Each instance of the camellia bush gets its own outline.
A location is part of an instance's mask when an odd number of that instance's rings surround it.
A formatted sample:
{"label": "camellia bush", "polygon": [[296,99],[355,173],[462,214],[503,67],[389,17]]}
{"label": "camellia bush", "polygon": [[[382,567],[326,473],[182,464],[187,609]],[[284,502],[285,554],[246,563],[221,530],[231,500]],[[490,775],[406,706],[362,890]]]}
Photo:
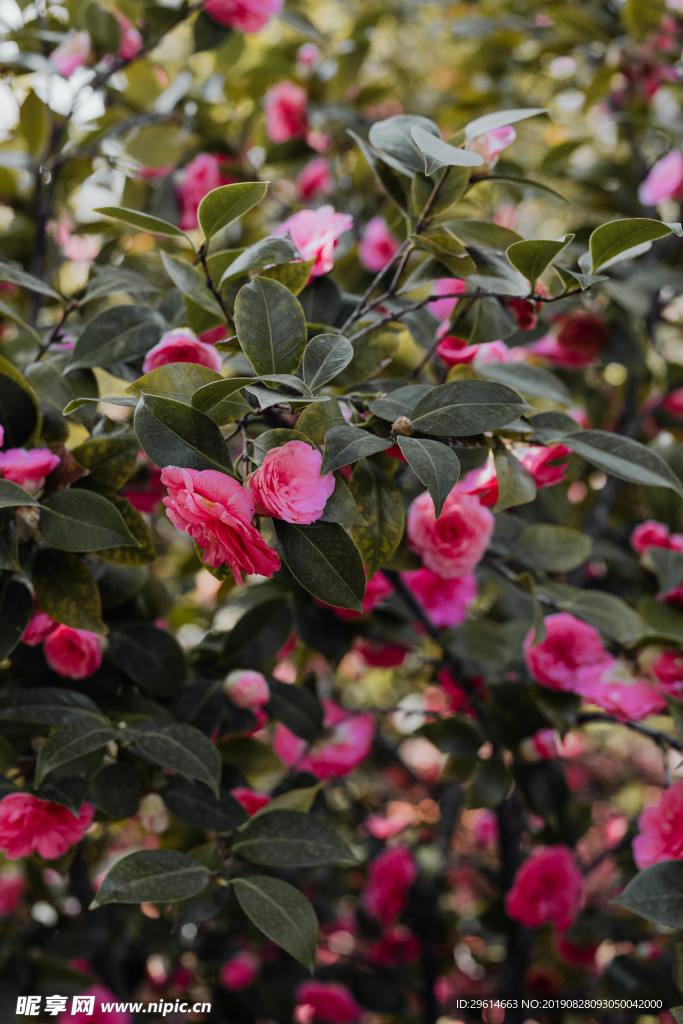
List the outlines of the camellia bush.
{"label": "camellia bush", "polygon": [[683,927],[683,262],[678,219],[683,192],[683,4],[674,1],[369,4],[360,0],[213,0],[173,3],[8,0],[2,6],[0,172],[0,1017],[123,1024],[156,1019],[237,1024],[407,1024],[544,1019],[544,1010],[683,1020],[677,928]]}

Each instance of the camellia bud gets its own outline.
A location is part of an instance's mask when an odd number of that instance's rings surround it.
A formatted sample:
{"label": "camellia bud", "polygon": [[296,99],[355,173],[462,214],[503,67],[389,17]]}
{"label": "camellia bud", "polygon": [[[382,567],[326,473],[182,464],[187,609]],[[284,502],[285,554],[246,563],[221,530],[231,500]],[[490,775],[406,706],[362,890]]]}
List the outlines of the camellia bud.
{"label": "camellia bud", "polygon": [[260,672],[248,670],[237,670],[230,673],[225,679],[224,688],[226,694],[234,704],[240,707],[253,709],[261,707],[270,700],[270,690],[266,679]]}
{"label": "camellia bud", "polygon": [[414,433],[414,428],[410,419],[406,416],[400,416],[393,422],[391,430],[392,434],[408,437],[412,436]]}

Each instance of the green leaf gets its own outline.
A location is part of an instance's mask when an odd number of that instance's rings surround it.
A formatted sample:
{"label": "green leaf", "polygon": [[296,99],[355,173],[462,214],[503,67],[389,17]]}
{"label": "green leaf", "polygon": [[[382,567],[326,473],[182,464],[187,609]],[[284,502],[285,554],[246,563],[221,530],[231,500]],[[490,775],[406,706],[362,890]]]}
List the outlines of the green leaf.
{"label": "green leaf", "polygon": [[312,972],[315,966],[315,959],[318,937],[318,920],[310,902],[293,886],[279,879],[263,876],[244,876],[231,879],[239,905],[250,920],[264,935],[283,949]]}
{"label": "green leaf", "polygon": [[648,627],[637,613],[624,601],[612,594],[596,590],[582,591],[557,583],[537,584],[537,594],[551,599],[561,610],[566,611],[589,623],[609,637],[625,645],[629,645],[649,632]]}
{"label": "green leaf", "polygon": [[251,819],[239,832],[233,844],[233,852],[256,864],[281,868],[318,866],[325,864],[356,860],[350,849],[325,820],[316,815],[290,810],[274,810]]}
{"label": "green leaf", "polygon": [[497,363],[483,366],[478,369],[478,373],[482,376],[508,386],[524,394],[536,396],[567,405],[572,404],[572,395],[561,380],[553,373],[543,367],[521,363]]}
{"label": "green leaf", "polygon": [[102,713],[96,704],[87,696],[78,692],[54,687],[39,687],[3,691],[0,696],[0,720],[14,721],[50,725],[62,725],[76,721],[97,721],[101,725],[104,721]]}
{"label": "green leaf", "polygon": [[410,385],[397,388],[372,400],[368,404],[370,411],[381,418],[392,423],[401,416],[411,419],[415,407],[420,399],[433,391],[433,385]]}
{"label": "green leaf", "polygon": [[533,293],[538,279],[549,265],[570,243],[575,238],[574,234],[567,234],[560,239],[552,240],[538,239],[515,242],[507,248],[506,253],[508,259],[512,266],[517,270],[529,281],[531,294]]}
{"label": "green leaf", "polygon": [[130,533],[125,522],[116,507],[102,495],[81,489],[66,489],[55,494],[43,502],[40,515],[40,531],[45,540],[53,547],[65,551],[85,552],[121,546],[137,546],[137,542]]}
{"label": "green leaf", "polygon": [[40,344],[42,340],[39,332],[30,324],[8,303],[0,300],[0,314],[19,326],[24,331],[28,333],[36,342]]}
{"label": "green leaf", "polygon": [[24,506],[36,507],[40,505],[39,501],[31,494],[19,485],[9,480],[0,479],[0,509],[13,508]]}
{"label": "green leaf", "polygon": [[405,516],[400,489],[388,475],[376,464],[362,459],[354,470],[350,486],[351,493],[358,509],[365,520],[365,526],[352,526],[352,536],[359,550],[367,571],[367,578],[371,579],[375,572],[390,559],[402,540],[405,526]]}
{"label": "green leaf", "polygon": [[179,401],[148,395],[144,395],[137,407],[134,420],[135,429],[141,446],[152,462],[159,466],[174,466],[201,470],[209,468],[231,473],[232,465],[227,446],[219,429],[209,416]]}
{"label": "green leaf", "polygon": [[393,440],[389,438],[380,438],[360,428],[348,425],[330,428],[325,435],[324,454],[321,470],[321,474],[328,473],[355,462],[360,459],[387,449],[393,446]]}
{"label": "green leaf", "polygon": [[107,652],[108,658],[124,672],[145,693],[161,696],[173,696],[182,685],[186,672],[184,653],[173,636],[166,631],[146,623],[126,623],[111,632]]}
{"label": "green leaf", "polygon": [[653,864],[637,874],[628,883],[620,895],[613,902],[656,924],[676,928],[683,926],[683,863],[679,860],[671,860]]}
{"label": "green leaf", "polygon": [[503,110],[479,117],[467,124],[465,128],[466,140],[468,144],[482,135],[501,127],[505,127],[540,114],[548,113],[545,108],[517,108],[513,109]]}
{"label": "green leaf", "polygon": [[666,13],[666,5],[665,0],[626,0],[621,9],[620,14],[627,32],[639,41],[644,40],[659,28]]}
{"label": "green leaf", "polygon": [[206,238],[209,239],[219,231],[243,215],[259,203],[267,193],[268,183],[260,182],[241,182],[222,186],[209,192],[200,202],[198,210],[198,222]]}
{"label": "green leaf", "polygon": [[31,274],[19,268],[7,263],[0,262],[0,281],[12,283],[22,288],[48,296],[58,302],[63,304],[65,300],[60,294],[42,281]]}
{"label": "green leaf", "polygon": [[581,290],[585,290],[600,282],[609,280],[608,275],[589,275],[569,270],[565,268],[554,266],[555,270],[563,283],[565,291],[570,290],[574,290],[577,283]]}
{"label": "green leaf", "polygon": [[5,575],[0,591],[0,661],[8,657],[18,644],[33,614],[34,606],[32,595],[28,588],[17,580],[8,580]]}
{"label": "green leaf", "polygon": [[185,854],[175,850],[136,851],[118,860],[104,878],[89,909],[93,909],[111,903],[135,903],[151,902],[162,903],[184,900],[196,895],[205,889],[210,881],[210,875],[206,868],[197,861]]}
{"label": "green leaf", "polygon": [[90,36],[93,45],[98,53],[111,54],[117,53],[122,42],[123,36],[122,26],[114,15],[99,3],[91,2],[86,8],[84,19],[85,26]]}
{"label": "green leaf", "polygon": [[200,270],[185,261],[176,258],[162,251],[161,258],[164,268],[174,284],[180,291],[184,295],[201,308],[212,314],[219,319],[223,319],[223,313],[220,305],[216,298],[209,288],[205,278]]}
{"label": "green leaf", "polygon": [[647,552],[648,558],[655,570],[660,590],[665,592],[680,585],[683,581],[683,553],[671,549],[651,547]]}
{"label": "green leaf", "polygon": [[111,218],[132,227],[158,236],[182,238],[194,248],[192,241],[184,232],[174,225],[162,219],[138,211],[123,207],[104,207],[95,209],[94,212]]}
{"label": "green leaf", "polygon": [[441,134],[435,123],[429,119],[418,115],[396,115],[372,124],[369,133],[369,142],[386,157],[390,166],[402,173],[411,174],[415,172],[423,173],[425,165],[425,157],[416,144],[412,134],[412,128],[419,127],[427,134],[432,134],[437,142],[441,142]]}
{"label": "green leaf", "polygon": [[668,488],[683,496],[683,486],[677,476],[657,452],[628,437],[605,431],[595,430],[584,430],[577,434],[568,435],[559,439],[564,444],[591,464],[608,473],[626,481],[646,486]]}
{"label": "green leaf", "polygon": [[103,748],[111,741],[120,737],[120,733],[101,721],[89,720],[78,720],[60,726],[46,738],[39,749],[36,768],[35,786],[39,786],[51,772],[69,762]]}
{"label": "green leaf", "polygon": [[4,357],[0,356],[0,421],[4,428],[4,448],[17,447],[30,447],[35,444],[40,434],[42,419],[38,398],[34,390],[15,367]]}
{"label": "green leaf", "polygon": [[592,548],[592,541],[590,537],[576,530],[553,524],[537,524],[525,528],[515,541],[511,554],[513,558],[522,562],[529,567],[551,572],[567,572],[583,564],[590,556]]}
{"label": "green leaf", "polygon": [[303,379],[312,392],[333,380],[352,360],[354,352],[353,347],[344,336],[332,334],[322,334],[314,337],[308,344],[305,350],[302,366]]}
{"label": "green leaf", "polygon": [[242,805],[231,793],[222,793],[218,799],[201,783],[184,780],[176,780],[163,791],[164,802],[171,811],[184,821],[196,826],[222,833],[230,832],[244,823],[248,816]]}
{"label": "green leaf", "polygon": [[480,155],[449,144],[437,138],[430,132],[426,131],[418,125],[414,125],[411,130],[412,137],[416,145],[424,157],[424,173],[430,175],[441,168],[454,166],[461,167],[470,167],[482,165],[484,161]]}
{"label": "green leaf", "polygon": [[105,310],[90,321],[76,343],[68,366],[69,370],[86,367],[110,367],[117,363],[139,359],[160,340],[164,327],[164,320],[155,310],[148,306],[122,305]]}
{"label": "green leaf", "polygon": [[218,381],[223,379],[219,373],[199,364],[182,362],[166,364],[148,372],[126,388],[126,393],[138,397],[145,393],[157,397],[168,398],[190,404],[193,393],[206,384]]}
{"label": "green leaf", "polygon": [[37,553],[32,573],[32,581],[35,591],[37,604],[56,621],[70,626],[103,634],[107,632],[101,617],[101,604],[99,592],[94,577],[83,560],[71,553],[46,549],[40,549]]}
{"label": "green leaf", "polygon": [[609,222],[595,229],[590,236],[589,245],[592,264],[591,273],[595,274],[597,270],[629,258],[643,251],[642,246],[672,233],[672,228],[662,222],[646,218],[633,218]]}
{"label": "green leaf", "polygon": [[235,300],[235,325],[241,347],[254,368],[257,374],[292,373],[300,364],[307,341],[306,319],[302,307],[294,295],[283,285],[278,282],[258,277],[242,287]]}
{"label": "green leaf", "polygon": [[133,506],[129,500],[121,495],[109,495],[109,501],[115,506],[125,523],[130,533],[137,543],[138,547],[126,546],[107,548],[98,553],[101,561],[113,563],[120,566],[134,567],[139,566],[146,566],[156,558],[155,546],[148,526],[140,512]]}
{"label": "green leaf", "polygon": [[451,382],[435,387],[418,401],[410,418],[416,430],[423,433],[440,435],[469,436],[501,428],[513,421],[529,408],[528,404],[511,389],[501,384],[471,380]]}
{"label": "green leaf", "polygon": [[88,483],[108,492],[118,491],[128,480],[135,471],[139,447],[135,439],[112,437],[93,437],[72,449],[73,456],[80,464],[89,470]]}
{"label": "green leaf", "polygon": [[321,520],[323,522],[339,523],[346,526],[363,526],[365,522],[356,505],[348,485],[341,476],[337,476],[333,493],[327,500]]}
{"label": "green leaf", "polygon": [[303,686],[285,684],[275,680],[269,680],[270,700],[267,706],[268,716],[282,723],[296,735],[310,742],[318,738],[322,730],[323,722],[323,710],[318,700]]}
{"label": "green leaf", "polygon": [[455,452],[445,444],[435,441],[399,436],[397,440],[402,453],[413,471],[427,489],[434,503],[437,520],[440,515],[445,501],[460,477],[460,463]]}
{"label": "green leaf", "polygon": [[218,750],[205,734],[193,726],[181,724],[163,726],[131,729],[127,733],[132,752],[144,759],[176,773],[204,783],[218,796],[220,791],[220,782],[222,762]]}
{"label": "green leaf", "polygon": [[287,566],[300,585],[315,597],[332,606],[361,611],[366,579],[362,559],[354,543],[339,524],[320,522],[304,527],[275,520],[274,524],[281,555]]}
{"label": "green leaf", "polygon": [[532,502],[536,496],[536,485],[534,479],[518,458],[505,449],[497,449],[494,454],[494,462],[498,485],[498,498],[493,512],[500,512],[512,507]]}
{"label": "green leaf", "polygon": [[227,280],[240,274],[245,274],[252,269],[261,269],[267,266],[276,266],[299,258],[299,253],[289,237],[268,237],[257,242],[240,253],[229,265],[224,271],[220,280],[221,285]]}

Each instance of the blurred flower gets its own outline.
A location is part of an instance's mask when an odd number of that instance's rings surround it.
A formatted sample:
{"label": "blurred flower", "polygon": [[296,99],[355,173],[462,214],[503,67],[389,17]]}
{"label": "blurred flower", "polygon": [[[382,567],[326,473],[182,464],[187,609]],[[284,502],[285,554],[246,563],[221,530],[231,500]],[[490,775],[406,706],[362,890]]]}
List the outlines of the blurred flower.
{"label": "blurred flower", "polygon": [[58,624],[48,615],[36,608],[33,615],[26,628],[21,638],[21,642],[33,647],[37,646],[41,643],[56,629]]}
{"label": "blurred flower", "polygon": [[270,690],[265,676],[258,671],[239,669],[229,673],[225,680],[224,687],[225,693],[236,706],[244,708],[258,708],[266,704],[270,699]]}
{"label": "blurred flower", "polygon": [[177,187],[177,191],[180,208],[179,227],[184,230],[192,230],[198,227],[197,213],[200,202],[209,192],[223,185],[232,183],[233,179],[224,173],[221,160],[216,156],[206,153],[200,153],[183,168],[181,181]]}
{"label": "blurred flower", "polygon": [[411,851],[406,846],[398,846],[385,851],[372,861],[369,867],[367,880],[362,897],[362,904],[368,915],[376,919],[385,927],[393,923],[403,910],[408,891],[417,877],[417,867]]}
{"label": "blurred flower", "polygon": [[292,139],[305,137],[308,126],[308,117],[307,113],[308,95],[305,89],[291,81],[285,80],[272,87],[266,94],[264,100],[267,137],[274,143],[281,143]]}
{"label": "blurred flower", "polygon": [[24,875],[15,869],[10,869],[0,873],[0,918],[12,915],[18,908],[22,900],[27,887],[26,879]]}
{"label": "blurred flower", "polygon": [[230,790],[231,795],[241,804],[250,816],[254,814],[269,803],[271,798],[268,795],[259,793],[246,787],[236,787]]}
{"label": "blurred flower", "polygon": [[281,723],[277,723],[273,743],[273,750],[286,765],[295,765],[298,771],[309,771],[321,780],[348,775],[366,758],[370,751],[375,731],[373,716],[367,713],[349,712],[331,700],[323,700],[325,734],[307,749],[306,742]]}
{"label": "blurred flower", "polygon": [[516,873],[512,887],[505,898],[508,915],[528,927],[537,927],[552,922],[562,929],[569,927],[580,909],[582,892],[582,876],[568,847],[559,845],[538,849],[522,865]]}
{"label": "blurred flower", "polygon": [[94,815],[94,808],[88,803],[82,804],[78,817],[61,804],[52,803],[24,792],[12,792],[0,799],[0,849],[8,860],[16,860],[36,852],[46,860],[52,860],[61,856],[73,845],[80,842]]}
{"label": "blurred flower", "polygon": [[638,820],[639,833],[633,841],[633,853],[636,864],[641,870],[651,865],[662,861],[683,859],[683,780],[675,783],[663,792],[658,804],[644,809]]}
{"label": "blurred flower", "polygon": [[662,201],[668,199],[683,199],[683,155],[677,150],[673,150],[655,163],[639,188],[638,195],[640,202],[645,206],[655,206]]}
{"label": "blurred flower", "polygon": [[130,21],[119,11],[115,8],[110,9],[118,21],[122,31],[122,40],[118,50],[117,56],[121,59],[126,61],[133,60],[140,52],[143,45],[142,38],[139,31],[131,25]]}
{"label": "blurred flower", "polygon": [[565,612],[561,612],[546,617],[544,621],[546,633],[545,639],[539,643],[533,643],[534,631],[529,632],[524,642],[524,655],[529,672],[539,683],[554,690],[576,692],[579,669],[588,666],[605,665],[611,661],[611,657],[606,650],[599,633],[594,627]]}
{"label": "blurred flower", "polygon": [[598,705],[621,721],[639,721],[653,714],[666,712],[667,707],[665,699],[649,681],[635,677],[628,663],[621,659],[610,658],[607,662],[578,668],[575,690],[590,702]]}
{"label": "blurred flower", "polygon": [[220,353],[211,345],[199,340],[194,333],[187,327],[181,327],[164,333],[158,343],[147,352],[143,364],[144,373],[172,363],[192,363],[202,365],[217,372],[221,371],[222,363]]}
{"label": "blurred flower", "polygon": [[[344,985],[316,980],[311,980],[300,983],[296,990],[296,999],[299,1005],[294,1018],[298,1022],[321,1022],[321,1024],[353,1024],[362,1012],[362,1008],[357,1004],[350,991]],[[311,1011],[303,1014],[302,1010]]]}
{"label": "blurred flower", "polygon": [[81,31],[73,34],[53,50],[50,56],[50,60],[57,71],[61,76],[67,79],[80,67],[86,64],[90,58],[91,52],[91,40],[87,31]]}
{"label": "blurred flower", "polygon": [[222,986],[230,990],[238,990],[247,987],[252,984],[258,974],[259,962],[255,954],[247,950],[241,950],[234,954],[220,969],[220,979]]}
{"label": "blurred flower", "polygon": [[102,664],[102,652],[104,641],[102,637],[93,632],[60,624],[45,639],[43,649],[46,660],[53,671],[62,676],[73,679],[84,679],[92,675]]}
{"label": "blurred flower", "polygon": [[432,623],[438,628],[452,627],[461,623],[466,617],[468,608],[477,597],[477,578],[471,573],[459,578],[444,578],[425,568],[401,572],[401,578],[421,606]]}
{"label": "blurred flower", "polygon": [[126,1009],[104,1009],[103,1005],[118,1004],[116,995],[104,985],[95,984],[80,994],[84,996],[94,996],[94,1006],[92,1012],[86,1010],[75,1012],[68,1012],[61,1014],[58,1020],[58,1024],[132,1024],[132,1014]]}
{"label": "blurred flower", "polygon": [[204,0],[204,10],[212,19],[223,25],[231,27],[241,32],[249,34],[257,33],[264,28],[272,16],[278,14],[282,8],[284,0]]}
{"label": "blurred flower", "polygon": [[297,178],[297,189],[299,199],[303,202],[308,202],[318,196],[330,192],[334,184],[330,170],[329,161],[324,157],[317,157],[307,164],[299,174]]}
{"label": "blurred flower", "polygon": [[510,126],[498,128],[484,134],[473,140],[469,147],[472,152],[482,156],[484,163],[472,169],[473,176],[479,177],[490,173],[497,163],[501,153],[516,140],[516,130]]}
{"label": "blurred flower", "polygon": [[335,212],[332,206],[326,205],[313,210],[302,210],[292,215],[272,233],[275,237],[289,233],[294,244],[304,260],[314,260],[311,277],[319,276],[327,273],[333,268],[334,252],[341,234],[354,226],[351,215]]}
{"label": "blurred flower", "polygon": [[359,255],[360,261],[364,268],[372,273],[376,273],[388,264],[398,251],[400,244],[395,235],[390,232],[383,217],[375,216],[368,222],[359,245]]}

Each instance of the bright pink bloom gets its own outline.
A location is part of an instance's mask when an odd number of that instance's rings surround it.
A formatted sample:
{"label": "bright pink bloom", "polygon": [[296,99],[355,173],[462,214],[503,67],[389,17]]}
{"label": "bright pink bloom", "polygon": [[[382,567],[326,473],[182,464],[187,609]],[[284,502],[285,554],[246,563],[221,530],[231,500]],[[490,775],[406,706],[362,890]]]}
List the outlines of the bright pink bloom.
{"label": "bright pink bloom", "polygon": [[506,896],[506,908],[509,916],[528,927],[537,927],[553,921],[559,929],[565,929],[572,923],[581,906],[582,890],[582,877],[569,848],[562,845],[540,848],[523,863],[517,872],[512,887]]}
{"label": "bright pink bloom", "polygon": [[541,684],[555,690],[577,693],[578,670],[587,666],[604,665],[611,660],[598,631],[592,626],[564,612],[545,617],[546,636],[542,643],[533,644],[534,630],[530,631],[524,642],[525,660],[530,673]]}
{"label": "bright pink bloom", "polygon": [[683,388],[676,388],[664,397],[660,404],[660,409],[679,419],[683,419]]}
{"label": "bright pink bloom", "polygon": [[356,1002],[348,988],[340,984],[313,980],[302,982],[296,989],[296,999],[299,1006],[311,1007],[312,1015],[309,1019],[324,1024],[353,1024],[362,1013],[362,1009]]}
{"label": "bright pink bloom", "polygon": [[683,654],[673,650],[665,650],[658,653],[651,665],[650,670],[665,693],[677,699],[683,699]]}
{"label": "bright pink bloom", "polygon": [[269,139],[275,143],[281,143],[292,139],[305,137],[308,126],[308,117],[307,113],[308,95],[305,89],[290,80],[286,80],[278,83],[267,92],[264,99],[266,130]]}
{"label": "bright pink bloom", "polygon": [[122,40],[118,50],[117,56],[123,60],[132,60],[139,54],[142,48],[143,44],[142,38],[139,31],[131,25],[130,21],[119,11],[112,7],[112,12],[121,26],[122,32]]}
{"label": "bright pink bloom", "polygon": [[226,176],[223,172],[221,162],[217,156],[205,153],[200,153],[183,169],[181,181],[177,188],[178,199],[180,204],[180,212],[179,227],[184,230],[191,230],[198,227],[197,212],[200,203],[206,194],[222,185],[231,183],[232,179]]}
{"label": "bright pink bloom", "polygon": [[362,903],[367,913],[386,927],[394,922],[404,908],[408,892],[417,876],[417,867],[412,853],[407,847],[399,846],[384,851],[369,865],[367,881],[362,897]]}
{"label": "bright pink bloom", "polygon": [[476,577],[471,573],[459,578],[444,578],[432,572],[427,568],[417,570],[402,572],[400,576],[435,627],[442,628],[455,626],[464,621],[469,607],[476,598],[478,589]]}
{"label": "bright pink bloom", "polygon": [[46,801],[24,792],[13,792],[0,799],[0,849],[9,861],[28,856],[35,852],[48,861],[58,858],[73,845],[80,842],[94,815],[94,807],[84,802],[77,817],[64,806]]}
{"label": "bright pink bloom", "polygon": [[[111,1004],[117,1002],[117,997],[113,992],[103,985],[95,984],[82,993],[83,996],[94,996],[94,1006],[92,1014],[85,1011],[62,1013],[58,1019],[58,1024],[132,1024],[132,1014],[127,1010],[110,1009],[105,1011],[101,1004]],[[69,1007],[70,1011],[74,1003],[71,1002]]]}
{"label": "bright pink bloom", "polygon": [[162,483],[168,488],[168,497],[163,499],[167,509],[167,516],[176,527],[188,533],[203,550],[205,563],[214,569],[226,563],[232,570],[239,586],[242,582],[241,572],[270,576],[281,567],[277,553],[266,544],[258,530],[252,524],[254,502],[251,492],[228,475],[212,470],[184,469],[170,466],[164,469],[161,475]]}
{"label": "bright pink bloom", "polygon": [[469,147],[471,151],[481,156],[484,160],[484,164],[474,168],[473,171],[476,176],[486,175],[495,167],[501,153],[516,140],[516,131],[511,125],[490,131],[472,141]]}
{"label": "bright pink bloom", "polygon": [[209,16],[220,24],[234,28],[241,32],[249,34],[257,33],[266,26],[271,17],[279,13],[283,5],[283,0],[205,0],[204,9]]}
{"label": "bright pink bloom", "polygon": [[33,647],[37,646],[41,643],[56,629],[58,624],[48,615],[40,610],[36,610],[28,624],[22,636],[21,641],[29,646]]}
{"label": "bright pink bloom", "polygon": [[598,705],[622,721],[640,721],[650,715],[665,712],[667,707],[665,699],[649,681],[634,676],[626,662],[612,658],[607,662],[578,669],[575,690],[588,701]]}
{"label": "bright pink bloom", "polygon": [[18,484],[33,495],[38,496],[42,490],[47,476],[59,465],[60,459],[47,448],[36,448],[28,450],[23,448],[12,448],[0,452],[0,477]]}
{"label": "bright pink bloom", "polygon": [[448,321],[458,301],[457,297],[440,298],[440,296],[456,296],[465,292],[467,283],[462,279],[450,278],[441,278],[432,283],[432,294],[437,297],[428,304],[428,308],[439,321]]}
{"label": "bright pink bloom", "polygon": [[217,372],[221,371],[222,363],[220,353],[211,345],[200,341],[189,328],[184,327],[172,330],[163,334],[159,342],[147,352],[143,365],[143,371],[147,373],[159,367],[173,363],[192,363],[205,366]]}
{"label": "bright pink bloom", "polygon": [[393,586],[384,574],[378,571],[373,576],[367,583],[362,606],[362,613],[348,609],[336,608],[334,609],[338,617],[342,619],[351,619],[359,617],[361,614],[367,615],[393,592]]}
{"label": "bright pink bloom", "polygon": [[368,665],[372,667],[385,668],[396,667],[404,662],[409,649],[405,647],[386,643],[377,643],[362,637],[357,637],[354,643],[354,650],[358,652]]}
{"label": "bright pink bloom", "polygon": [[304,167],[297,177],[297,190],[300,201],[308,202],[318,196],[327,193],[332,189],[334,184],[330,169],[329,161],[324,157],[317,157]]}
{"label": "bright pink bloom", "polygon": [[477,344],[477,350],[473,362],[474,367],[476,368],[494,364],[523,361],[525,357],[523,349],[520,348],[514,349],[509,348],[506,343],[500,340]]}
{"label": "bright pink bloom", "polygon": [[531,475],[539,488],[553,486],[561,482],[565,477],[568,467],[566,459],[571,454],[571,450],[565,446],[560,444],[546,446],[528,446],[521,450],[520,460]]}
{"label": "bright pink bloom", "polygon": [[329,699],[323,700],[325,734],[307,749],[305,741],[297,736],[281,723],[277,723],[273,744],[274,751],[286,765],[296,765],[297,770],[310,772],[322,780],[334,777],[343,777],[351,773],[369,754],[374,736],[375,726],[372,714],[348,712]]}
{"label": "bright pink bloom", "polygon": [[53,65],[59,74],[64,78],[68,79],[80,67],[86,64],[90,57],[91,51],[91,40],[88,32],[82,31],[72,35],[53,50],[50,58]]}
{"label": "bright pink bloom", "polygon": [[521,751],[525,760],[532,762],[553,759],[559,756],[558,741],[557,733],[553,729],[547,728],[538,731],[532,736],[525,739],[521,745]]}
{"label": "bright pink bloom", "polygon": [[484,555],[493,531],[494,518],[491,512],[482,506],[476,497],[458,492],[457,485],[447,497],[440,516],[437,521],[432,497],[425,491],[412,502],[407,518],[407,535],[410,547],[420,555],[425,567],[445,578],[460,578],[471,572]]}
{"label": "bright pink bloom", "polygon": [[268,515],[290,523],[309,524],[321,519],[327,501],[335,487],[334,473],[320,474],[323,454],[303,441],[293,440],[268,451],[261,465],[250,477],[248,483],[253,495],[257,514]]}
{"label": "bright pink bloom", "polygon": [[251,817],[269,803],[271,798],[268,795],[259,793],[246,787],[236,787],[229,791],[233,797],[241,804]]}
{"label": "bright pink bloom", "polygon": [[222,324],[202,332],[199,336],[199,340],[205,344],[214,346],[220,341],[224,340],[228,337],[226,327]]}
{"label": "bright pink bloom", "polygon": [[633,852],[635,861],[640,870],[662,861],[683,859],[683,782],[678,781],[663,792],[657,805],[646,808],[640,816],[638,823],[640,834],[633,840]]}
{"label": "bright pink bloom", "polygon": [[0,918],[8,916],[14,913],[20,904],[27,886],[26,880],[23,874],[8,871],[0,874]]}
{"label": "bright pink bloom", "polygon": [[222,986],[230,990],[237,990],[245,988],[252,984],[258,972],[259,962],[255,954],[247,950],[241,950],[233,955],[220,969],[220,979]]}
{"label": "bright pink bloom", "polygon": [[304,260],[315,260],[311,273],[311,278],[328,273],[333,268],[334,252],[341,234],[354,226],[351,215],[335,212],[332,206],[326,205],[313,210],[302,210],[292,215],[272,233],[276,236],[288,234]]}
{"label": "bright pink bloom", "polygon": [[479,345],[469,345],[467,340],[454,335],[446,334],[441,339],[436,348],[436,352],[446,365],[450,366],[472,362],[475,357],[478,353]]}
{"label": "bright pink bloom", "polygon": [[655,206],[662,201],[668,199],[675,199],[680,200],[683,196],[683,155],[677,150],[672,150],[670,153],[656,162],[639,188],[638,195],[640,202],[645,206]]}
{"label": "bright pink bloom", "polygon": [[388,967],[395,967],[411,964],[418,958],[420,951],[420,942],[417,936],[406,927],[402,925],[398,925],[385,931],[381,939],[372,945],[368,952],[368,956],[371,962],[378,965]]}
{"label": "bright pink bloom", "polygon": [[232,672],[226,678],[224,686],[226,694],[235,705],[244,708],[257,708],[267,704],[270,699],[270,690],[266,679],[260,672],[240,669]]}
{"label": "bright pink bloom", "polygon": [[400,246],[399,241],[393,233],[389,231],[385,219],[377,215],[369,221],[359,245],[359,256],[362,266],[371,273],[376,273],[388,264],[395,255]]}
{"label": "bright pink bloom", "polygon": [[665,524],[652,520],[648,520],[636,526],[631,535],[630,541],[631,545],[637,554],[642,555],[651,547],[664,548],[669,548],[669,543],[670,531]]}
{"label": "bright pink bloom", "polygon": [[468,472],[464,478],[458,482],[458,490],[465,494],[469,494],[478,496],[480,503],[487,507],[494,507],[498,501],[499,491],[494,459],[490,455],[482,466]]}
{"label": "bright pink bloom", "polygon": [[103,639],[97,634],[88,630],[78,629],[60,623],[46,638],[43,649],[46,660],[53,671],[64,677],[75,679],[83,679],[92,675],[101,666]]}

